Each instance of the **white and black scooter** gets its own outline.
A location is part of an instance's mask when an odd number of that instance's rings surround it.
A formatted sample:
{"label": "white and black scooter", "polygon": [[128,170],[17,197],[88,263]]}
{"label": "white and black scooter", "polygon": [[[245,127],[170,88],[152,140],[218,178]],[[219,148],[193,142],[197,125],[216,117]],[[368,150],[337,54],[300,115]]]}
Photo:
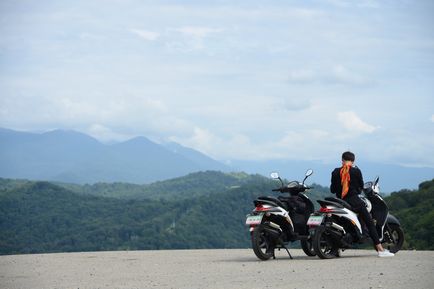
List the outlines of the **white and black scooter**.
{"label": "white and black scooter", "polygon": [[259,197],[254,202],[255,207],[251,214],[247,215],[246,223],[250,228],[252,247],[255,254],[260,260],[267,260],[272,257],[275,258],[275,249],[285,248],[292,259],[292,257],[286,246],[291,242],[300,240],[303,251],[309,256],[315,256],[307,224],[308,217],[314,212],[313,202],[303,193],[310,188],[303,183],[314,172],[309,169],[305,175],[303,182],[292,181],[285,185],[277,173],[272,173],[271,178],[280,180],[281,187],[272,191],[290,194],[276,197]]}
{"label": "white and black scooter", "polygon": [[[312,237],[314,251],[321,259],[328,259],[338,257],[340,249],[344,250],[351,247],[355,244],[361,244],[370,240],[364,227],[360,222],[356,213],[353,212],[351,207],[348,203],[341,199],[335,198],[325,198],[325,200],[317,200],[321,207],[318,211],[311,215],[307,223],[310,228],[310,233]],[[366,197],[359,196],[365,202],[368,212],[370,212],[376,227],[380,240],[384,247],[395,253],[401,249],[404,241],[404,234],[400,224],[397,218],[390,214],[386,203],[379,194],[378,176],[374,182],[367,182],[364,186],[364,193]]]}

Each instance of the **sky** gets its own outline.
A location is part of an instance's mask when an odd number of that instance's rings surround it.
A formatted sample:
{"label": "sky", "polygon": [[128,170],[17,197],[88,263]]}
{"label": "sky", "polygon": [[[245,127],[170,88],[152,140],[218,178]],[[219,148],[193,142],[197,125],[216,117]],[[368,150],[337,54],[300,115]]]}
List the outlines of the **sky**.
{"label": "sky", "polygon": [[273,159],[335,161],[344,150],[353,150],[359,158],[369,161],[420,167],[434,167],[434,1],[387,0],[237,1],[172,1],[106,0],[48,1],[0,0],[0,127],[26,131],[40,132],[55,129],[67,129],[81,131],[107,143],[118,142],[137,136],[145,136],[157,142],[173,141],[198,150],[218,160],[269,160]]}

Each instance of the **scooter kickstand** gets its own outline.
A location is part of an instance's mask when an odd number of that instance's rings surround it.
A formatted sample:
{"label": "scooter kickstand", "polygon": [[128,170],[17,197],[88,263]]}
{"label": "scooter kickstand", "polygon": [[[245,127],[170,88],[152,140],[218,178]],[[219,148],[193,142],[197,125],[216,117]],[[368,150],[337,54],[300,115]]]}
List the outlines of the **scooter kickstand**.
{"label": "scooter kickstand", "polygon": [[283,249],[284,247],[287,252],[290,258],[290,259],[294,259],[293,258],[286,246],[283,246]]}

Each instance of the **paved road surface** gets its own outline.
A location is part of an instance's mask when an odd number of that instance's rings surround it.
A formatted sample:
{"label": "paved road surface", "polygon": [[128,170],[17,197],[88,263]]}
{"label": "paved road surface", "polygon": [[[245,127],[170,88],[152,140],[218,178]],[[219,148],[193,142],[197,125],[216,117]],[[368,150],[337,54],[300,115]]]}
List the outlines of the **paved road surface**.
{"label": "paved road surface", "polygon": [[321,260],[316,257],[308,257],[300,250],[292,250],[294,259],[290,260],[284,251],[278,252],[277,259],[264,262],[257,259],[251,250],[243,249],[241,250],[194,250],[97,252],[50,254],[0,256],[0,288],[16,289],[40,289],[63,288],[67,289],[106,288],[178,288],[194,289],[211,288],[221,289],[242,288],[283,288],[287,289],[324,288],[332,289],[347,288],[434,288],[434,251],[402,251],[392,258],[378,258],[373,250],[355,250],[345,251],[339,259]]}

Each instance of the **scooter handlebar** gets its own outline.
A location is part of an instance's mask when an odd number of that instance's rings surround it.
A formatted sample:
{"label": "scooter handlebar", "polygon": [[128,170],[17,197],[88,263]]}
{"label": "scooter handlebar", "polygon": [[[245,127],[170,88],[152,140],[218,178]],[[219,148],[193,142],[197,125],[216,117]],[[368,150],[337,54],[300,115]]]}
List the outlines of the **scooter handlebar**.
{"label": "scooter handlebar", "polygon": [[298,191],[299,192],[303,192],[307,190],[311,189],[311,187],[304,185],[298,187],[294,188],[295,187],[291,188],[283,187],[275,189],[272,189],[273,192],[282,192],[280,193],[289,192],[294,192]]}

